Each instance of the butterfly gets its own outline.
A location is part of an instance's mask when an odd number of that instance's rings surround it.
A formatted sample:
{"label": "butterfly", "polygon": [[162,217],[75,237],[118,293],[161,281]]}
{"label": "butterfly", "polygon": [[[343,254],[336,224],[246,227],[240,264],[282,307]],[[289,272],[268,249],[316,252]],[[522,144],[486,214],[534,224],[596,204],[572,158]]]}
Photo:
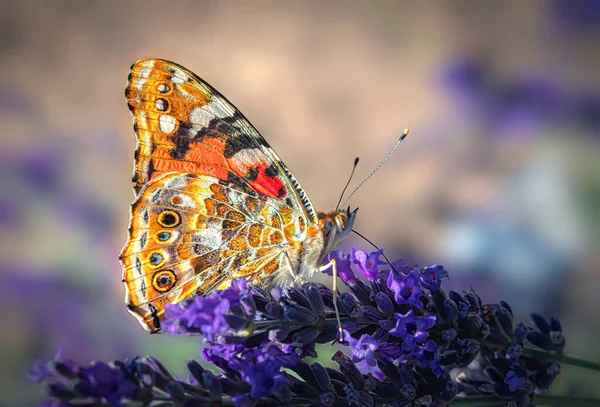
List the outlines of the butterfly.
{"label": "butterfly", "polygon": [[249,121],[223,96],[195,74],[180,65],[160,59],[142,59],[132,65],[125,93],[133,121],[136,143],[133,178],[135,198],[131,206],[127,241],[120,255],[128,309],[150,333],[160,332],[165,306],[192,296],[226,288],[236,279],[245,278],[253,284],[267,288],[277,285],[287,285],[310,280],[314,273],[323,269],[324,257],[352,232],[358,209],[317,212],[302,187],[275,152]]}

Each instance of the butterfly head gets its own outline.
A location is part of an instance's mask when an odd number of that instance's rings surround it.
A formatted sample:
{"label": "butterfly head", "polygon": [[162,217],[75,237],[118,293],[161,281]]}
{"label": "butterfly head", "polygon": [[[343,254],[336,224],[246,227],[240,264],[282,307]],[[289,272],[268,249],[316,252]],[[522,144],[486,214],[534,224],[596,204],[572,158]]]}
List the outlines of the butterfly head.
{"label": "butterfly head", "polygon": [[341,210],[328,213],[319,213],[319,217],[322,223],[325,245],[324,252],[327,253],[334,249],[351,233],[358,210],[358,207],[352,211],[349,206],[346,210]]}

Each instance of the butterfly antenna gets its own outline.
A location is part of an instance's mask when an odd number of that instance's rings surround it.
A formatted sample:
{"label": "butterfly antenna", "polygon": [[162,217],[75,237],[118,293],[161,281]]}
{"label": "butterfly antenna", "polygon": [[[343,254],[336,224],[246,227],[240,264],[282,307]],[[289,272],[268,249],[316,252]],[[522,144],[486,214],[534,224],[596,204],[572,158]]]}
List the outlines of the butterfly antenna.
{"label": "butterfly antenna", "polygon": [[343,204],[338,206],[344,207],[349,201],[352,197],[362,185],[378,171],[392,155],[394,151],[398,146],[405,138],[409,133],[409,129],[405,129],[402,134],[399,138],[396,143],[390,151],[378,166],[358,185],[350,194],[346,199]]}
{"label": "butterfly antenna", "polygon": [[338,210],[340,206],[340,202],[342,201],[344,194],[346,191],[351,181],[358,163],[359,161],[359,157],[356,157],[354,161],[353,167],[349,178],[341,194],[337,204],[336,207],[336,211]]}
{"label": "butterfly antenna", "polygon": [[[366,237],[357,231],[353,229],[352,228],[352,232],[356,234],[367,242],[371,245],[377,250],[381,249],[370,240]],[[395,273],[398,274],[398,272],[394,267],[392,263],[386,255],[382,251],[382,255]]]}

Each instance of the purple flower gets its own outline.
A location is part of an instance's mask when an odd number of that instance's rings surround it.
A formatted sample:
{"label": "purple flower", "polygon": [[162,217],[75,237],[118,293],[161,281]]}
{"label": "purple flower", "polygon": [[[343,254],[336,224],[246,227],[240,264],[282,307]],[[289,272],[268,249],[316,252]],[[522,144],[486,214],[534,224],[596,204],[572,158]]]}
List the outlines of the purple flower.
{"label": "purple flower", "polygon": [[421,368],[429,368],[432,372],[438,376],[441,376],[444,372],[440,364],[440,357],[437,344],[433,340],[429,340],[423,345],[417,345],[411,357],[415,358],[419,361]]}
{"label": "purple flower", "polygon": [[390,317],[394,310],[394,305],[391,300],[387,293],[383,292],[378,292],[375,297],[375,301],[379,310],[382,312],[385,317]]}
{"label": "purple flower", "polygon": [[43,362],[39,360],[36,360],[33,365],[32,368],[27,371],[26,374],[29,379],[30,380],[36,383],[40,383],[54,376],[47,363]]}
{"label": "purple flower", "polygon": [[389,331],[390,334],[403,339],[403,349],[409,352],[413,350],[416,344],[425,342],[428,338],[427,330],[433,327],[436,322],[436,316],[432,315],[416,316],[412,310],[410,310],[405,314],[395,313],[396,322],[396,326]]}
{"label": "purple flower", "polygon": [[[336,262],[337,272],[341,280],[346,283],[349,283],[357,280],[357,279],[351,267],[351,257],[346,254],[342,251],[338,250],[333,250],[329,255],[325,261],[324,264],[328,263],[335,258]],[[325,273],[333,277],[333,270],[330,266],[329,268],[325,270]]]}
{"label": "purple flower", "polygon": [[97,362],[88,367],[81,369],[79,376],[81,381],[74,388],[84,396],[99,399],[103,397],[112,403],[116,403],[125,398],[131,398],[134,394],[137,387],[135,383],[127,379],[122,370],[111,366],[103,362]]}
{"label": "purple flower", "polygon": [[387,286],[394,294],[395,301],[400,305],[405,304],[409,304],[415,306],[418,310],[423,310],[423,304],[419,297],[424,295],[420,285],[420,278],[418,270],[412,269],[407,276],[399,275],[394,272],[390,272],[387,281]]}
{"label": "purple flower", "polygon": [[532,320],[538,330],[531,330],[526,336],[528,341],[540,348],[551,351],[562,351],[566,344],[566,340],[562,332],[562,327],[558,319],[551,317],[548,323],[544,318],[537,314],[531,314]]}
{"label": "purple flower", "polygon": [[[284,352],[283,347],[272,343],[267,343],[255,348],[246,348],[242,345],[217,345],[210,348],[205,348],[202,352],[206,360],[215,364],[230,376],[243,380],[238,383],[227,382],[227,391],[231,392],[232,386],[236,387],[234,401],[234,405],[253,405],[259,399],[276,393],[290,382],[285,373],[280,370],[284,368],[295,368],[300,361],[299,356],[294,352],[290,353]],[[188,361],[188,366],[192,363],[197,371],[199,365]]]}
{"label": "purple flower", "polygon": [[199,295],[190,300],[184,301],[178,304],[169,304],[165,306],[166,319],[162,325],[164,331],[172,333],[202,333],[209,342],[214,342],[218,336],[232,329],[238,330],[244,327],[248,321],[254,320],[256,309],[254,304],[251,300],[252,294],[245,278],[233,282],[231,286],[224,290],[211,293],[207,296]]}
{"label": "purple flower", "polygon": [[253,364],[249,364],[243,372],[241,377],[251,386],[250,395],[251,398],[256,399],[269,395],[275,392],[281,387],[288,383],[288,381],[284,374],[280,370],[282,366],[273,359],[267,359],[267,360]]}
{"label": "purple flower", "polygon": [[381,345],[368,334],[363,334],[358,340],[352,337],[348,332],[344,330],[344,335],[345,339],[352,350],[353,354],[352,362],[354,363],[365,360],[368,365],[372,366],[376,366],[375,354]]}
{"label": "purple flower", "polygon": [[161,325],[166,332],[175,333],[183,333],[198,332],[203,334],[209,342],[215,341],[215,337],[218,333],[225,332],[229,327],[225,315],[229,311],[230,305],[229,301],[216,293],[206,296],[196,296],[193,300],[178,304],[168,304],[165,308],[166,321]]}
{"label": "purple flower", "polygon": [[448,274],[446,270],[442,266],[438,265],[433,265],[422,269],[420,279],[423,287],[433,292],[439,291],[441,287],[443,278],[448,278]]}
{"label": "purple flower", "polygon": [[247,297],[252,297],[252,292],[250,288],[246,279],[242,278],[243,279],[237,279],[232,282],[231,286],[222,291],[221,292],[221,296],[229,301],[231,305],[235,305],[239,303],[242,298]]}
{"label": "purple flower", "polygon": [[507,374],[504,383],[508,384],[510,391],[513,392],[522,386],[524,379],[519,377],[515,371],[514,370],[510,370]]}
{"label": "purple flower", "polygon": [[352,261],[366,277],[372,280],[376,280],[379,276],[378,269],[379,266],[387,263],[379,259],[383,252],[383,248],[375,252],[372,252],[368,255],[364,252],[353,247],[350,257]]}
{"label": "purple flower", "polygon": [[372,366],[373,365],[368,364],[366,359],[355,363],[359,371],[364,375],[375,378],[381,381],[385,380],[385,376],[379,368],[377,364]]}
{"label": "purple flower", "polygon": [[226,365],[236,369],[242,365],[236,365],[239,361],[238,357],[245,347],[241,344],[216,344],[211,347],[204,347],[201,352],[203,357],[206,361],[214,364],[220,367]]}

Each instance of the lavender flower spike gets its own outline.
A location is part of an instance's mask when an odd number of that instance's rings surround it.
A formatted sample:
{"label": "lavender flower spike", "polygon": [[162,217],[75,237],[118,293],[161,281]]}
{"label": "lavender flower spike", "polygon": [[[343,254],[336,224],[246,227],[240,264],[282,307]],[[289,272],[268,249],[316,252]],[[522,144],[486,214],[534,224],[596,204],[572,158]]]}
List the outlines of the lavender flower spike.
{"label": "lavender flower spike", "polygon": [[[449,406],[459,396],[488,396],[494,406],[500,403],[528,407],[533,406],[533,394],[548,390],[560,370],[560,364],[549,356],[562,354],[566,342],[559,320],[532,314],[533,326],[514,322],[511,307],[505,302],[486,305],[474,291],[444,291],[443,282],[449,275],[442,266],[435,265],[419,270],[397,260],[392,268],[386,268],[380,260],[381,250],[369,253],[354,249],[350,254],[339,251],[332,252],[329,257],[338,259],[338,272],[349,290],[336,298],[344,335],[343,342],[339,342],[333,292],[328,287],[316,283],[280,288],[269,293],[242,280],[234,282],[231,287],[166,307],[165,331],[172,333],[196,333],[204,336],[203,359],[218,373],[213,373],[196,360],[187,361],[189,380],[174,378],[160,362],[150,357],[80,365],[57,356],[50,362],[36,361],[27,374],[33,382],[45,383],[50,404],[63,407],[86,405],[186,407],[228,405],[239,407],[282,406],[372,407],[385,405],[401,407],[414,405]],[[336,343],[348,345],[332,357],[338,368],[306,363],[306,356],[317,357],[318,344]],[[330,346],[318,352],[327,354]],[[459,375],[449,375],[455,368]]]}

